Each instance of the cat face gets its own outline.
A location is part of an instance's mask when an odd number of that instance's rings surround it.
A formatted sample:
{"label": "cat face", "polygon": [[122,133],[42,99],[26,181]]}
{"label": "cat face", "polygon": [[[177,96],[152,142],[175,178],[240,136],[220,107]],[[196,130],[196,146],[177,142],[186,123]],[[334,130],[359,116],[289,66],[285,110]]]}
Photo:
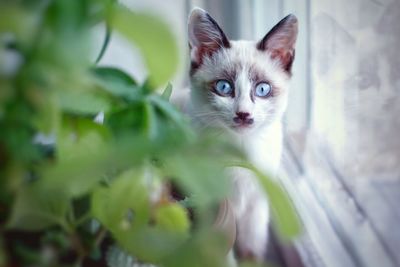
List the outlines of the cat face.
{"label": "cat face", "polygon": [[289,15],[280,22],[259,42],[243,41],[230,41],[215,21],[204,11],[200,9],[193,9],[189,19],[189,40],[191,63],[190,77],[192,102],[194,109],[193,116],[205,125],[213,127],[222,127],[239,133],[250,132],[267,126],[277,120],[281,119],[287,104],[288,85],[291,74],[291,68],[294,57],[294,47],[297,34],[297,20],[295,16]]}

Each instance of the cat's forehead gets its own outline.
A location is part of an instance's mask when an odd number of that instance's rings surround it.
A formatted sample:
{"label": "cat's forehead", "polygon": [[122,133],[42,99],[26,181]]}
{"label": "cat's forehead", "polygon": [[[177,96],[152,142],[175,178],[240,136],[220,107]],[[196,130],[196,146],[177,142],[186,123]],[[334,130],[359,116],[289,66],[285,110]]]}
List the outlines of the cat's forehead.
{"label": "cat's forehead", "polygon": [[267,52],[260,51],[256,47],[256,42],[250,41],[231,41],[231,48],[227,49],[216,55],[218,63],[226,64],[235,63],[243,68],[250,69],[254,68],[263,70],[266,72],[274,72],[278,70],[280,66],[278,60],[273,60]]}
{"label": "cat's forehead", "polygon": [[201,76],[212,79],[216,76],[224,76],[236,77],[241,73],[247,73],[249,77],[259,77],[259,79],[273,80],[278,83],[285,83],[289,78],[286,72],[282,70],[279,61],[272,59],[268,52],[258,50],[256,46],[256,42],[239,40],[241,41],[230,41],[232,45],[228,48],[221,49],[215,53],[209,58],[204,61],[203,65],[200,69]]}

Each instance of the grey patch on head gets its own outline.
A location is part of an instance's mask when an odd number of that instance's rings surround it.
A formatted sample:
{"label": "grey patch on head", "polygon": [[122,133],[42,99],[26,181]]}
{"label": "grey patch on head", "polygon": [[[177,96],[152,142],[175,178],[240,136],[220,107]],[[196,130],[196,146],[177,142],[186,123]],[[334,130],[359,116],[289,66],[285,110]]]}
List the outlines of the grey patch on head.
{"label": "grey patch on head", "polygon": [[269,79],[266,77],[265,76],[263,72],[256,67],[258,66],[251,65],[248,71],[248,75],[249,79],[254,85],[262,81],[269,82]]}
{"label": "grey patch on head", "polygon": [[237,80],[238,74],[242,69],[243,67],[241,62],[236,62],[229,65],[229,68],[223,69],[222,70],[216,77],[220,79],[224,79],[234,82]]}

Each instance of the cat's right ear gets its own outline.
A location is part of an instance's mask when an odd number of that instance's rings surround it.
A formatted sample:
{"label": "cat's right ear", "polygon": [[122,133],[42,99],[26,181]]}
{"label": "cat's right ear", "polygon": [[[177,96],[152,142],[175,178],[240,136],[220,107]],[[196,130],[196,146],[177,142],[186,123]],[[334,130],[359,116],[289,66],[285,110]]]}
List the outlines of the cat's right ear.
{"label": "cat's right ear", "polygon": [[189,17],[188,24],[188,35],[190,51],[192,63],[200,65],[204,56],[211,56],[215,52],[221,48],[230,48],[230,43],[228,39],[215,20],[205,11],[199,8],[194,8],[191,13]]}
{"label": "cat's right ear", "polygon": [[297,37],[298,31],[298,21],[295,15],[291,14],[283,19],[268,32],[261,41],[257,43],[257,49],[264,51],[268,51],[273,59],[277,59],[281,62],[283,69],[290,73],[295,54],[295,45]]}

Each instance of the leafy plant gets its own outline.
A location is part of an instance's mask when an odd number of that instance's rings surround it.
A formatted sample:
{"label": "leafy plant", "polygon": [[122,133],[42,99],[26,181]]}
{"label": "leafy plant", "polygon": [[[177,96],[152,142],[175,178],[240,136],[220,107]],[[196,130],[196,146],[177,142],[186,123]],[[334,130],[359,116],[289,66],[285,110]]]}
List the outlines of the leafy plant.
{"label": "leafy plant", "polygon": [[[235,148],[214,136],[205,136],[195,133],[187,120],[168,100],[173,88],[169,83],[161,95],[155,90],[166,83],[176,71],[178,54],[174,38],[168,28],[157,18],[131,11],[111,0],[21,0],[0,2],[0,266],[71,266],[94,264],[101,266],[130,266],[144,262],[165,266],[225,266],[226,243],[224,235],[212,226],[218,204],[228,193],[228,181],[224,174],[224,168],[232,163],[255,170],[269,194],[278,227],[284,236],[290,237],[298,232],[299,226],[290,202],[282,189],[247,163]],[[150,74],[146,82],[141,84],[120,69],[96,66],[90,56],[90,30],[93,25],[106,21],[108,32],[101,54],[105,51],[112,30],[117,31],[141,50]],[[190,200],[181,202],[173,200],[168,185],[172,183]],[[104,114],[104,123],[97,123],[94,118],[100,113]],[[190,201],[195,221],[189,216],[187,205]],[[159,198],[153,196],[156,190],[164,190]]]}

